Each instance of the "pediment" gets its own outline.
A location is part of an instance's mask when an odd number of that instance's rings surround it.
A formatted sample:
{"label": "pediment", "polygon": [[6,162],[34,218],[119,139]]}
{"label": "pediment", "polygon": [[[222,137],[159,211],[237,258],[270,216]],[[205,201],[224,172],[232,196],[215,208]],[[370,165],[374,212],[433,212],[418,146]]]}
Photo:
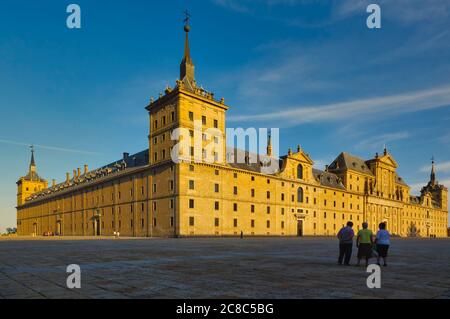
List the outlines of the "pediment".
{"label": "pediment", "polygon": [[389,154],[382,156],[379,160],[380,162],[393,167],[396,168],[398,167],[398,164],[393,157]]}
{"label": "pediment", "polygon": [[297,160],[304,163],[309,163],[307,164],[313,165],[314,163],[310,157],[309,156],[309,155],[302,151],[295,153],[290,156],[290,158]]}

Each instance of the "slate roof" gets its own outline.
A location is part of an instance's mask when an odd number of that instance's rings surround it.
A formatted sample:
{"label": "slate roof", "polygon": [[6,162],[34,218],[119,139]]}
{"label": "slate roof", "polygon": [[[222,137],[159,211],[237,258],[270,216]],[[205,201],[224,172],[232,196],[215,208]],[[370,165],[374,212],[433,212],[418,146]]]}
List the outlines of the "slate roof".
{"label": "slate roof", "polygon": [[343,184],[341,180],[337,175],[330,172],[328,172],[313,168],[313,175],[316,180],[322,185],[328,187],[340,189],[345,190],[345,186]]}
{"label": "slate roof", "polygon": [[64,191],[68,190],[72,191],[90,184],[106,179],[111,176],[115,176],[123,173],[124,174],[134,171],[148,164],[148,149],[135,154],[125,156],[121,159],[97,169],[93,170],[81,175],[77,178],[72,177],[67,183],[67,181],[48,188],[32,195],[27,199],[27,203]]}
{"label": "slate roof", "polygon": [[364,160],[358,157],[352,155],[345,152],[342,152],[329,166],[329,170],[333,170],[340,171],[344,170],[349,169],[366,174],[374,176]]}

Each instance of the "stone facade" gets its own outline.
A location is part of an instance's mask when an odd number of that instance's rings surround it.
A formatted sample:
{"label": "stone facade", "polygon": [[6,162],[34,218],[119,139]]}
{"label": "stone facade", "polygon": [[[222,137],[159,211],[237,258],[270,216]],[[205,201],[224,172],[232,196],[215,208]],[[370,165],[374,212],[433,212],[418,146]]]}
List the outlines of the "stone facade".
{"label": "stone facade", "polygon": [[[116,231],[122,236],[150,237],[155,236],[238,236],[242,234],[246,236],[332,236],[349,220],[353,221],[357,230],[365,220],[374,231],[380,222],[386,222],[391,233],[400,236],[447,237],[448,217],[448,189],[435,181],[434,162],[429,184],[423,188],[420,197],[411,196],[409,187],[396,173],[398,165],[392,155],[385,149],[383,154],[366,161],[343,152],[323,171],[314,169],[312,159],[299,147],[279,159],[271,158],[271,144],[266,155],[276,162],[280,170],[272,174],[264,173],[260,164],[250,163],[247,159],[243,164],[231,161],[233,150],[227,150],[225,144],[226,113],[228,109],[223,100],[217,101],[212,93],[206,91],[196,85],[187,34],[190,29],[185,27],[186,34],[185,53],[176,87],[167,89],[156,101],[152,100],[146,108],[149,114],[149,149],[134,155],[124,154],[123,159],[96,170],[74,170],[73,177],[68,174],[65,182],[47,187],[47,181],[38,178],[33,156],[29,174],[18,181],[17,226],[19,235],[41,235],[46,232],[64,236],[113,236]],[[176,142],[171,139],[174,129],[186,128],[193,144],[198,143],[199,147],[180,151],[180,162],[172,161],[171,152]],[[201,123],[201,131],[211,128],[218,132],[212,162],[198,162],[194,160],[205,148],[211,138],[201,135],[198,140],[196,122]]]}

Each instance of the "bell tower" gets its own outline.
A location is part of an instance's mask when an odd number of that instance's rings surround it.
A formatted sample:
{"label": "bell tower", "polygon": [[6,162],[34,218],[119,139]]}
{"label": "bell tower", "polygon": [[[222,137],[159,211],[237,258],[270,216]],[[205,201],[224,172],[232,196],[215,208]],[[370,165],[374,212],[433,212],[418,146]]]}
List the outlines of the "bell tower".
{"label": "bell tower", "polygon": [[46,180],[41,178],[37,173],[35,159],[34,155],[35,151],[33,146],[31,146],[31,158],[29,166],[29,170],[27,175],[20,178],[17,182],[17,206],[23,205],[28,197],[35,193],[43,190],[47,188],[48,184]]}

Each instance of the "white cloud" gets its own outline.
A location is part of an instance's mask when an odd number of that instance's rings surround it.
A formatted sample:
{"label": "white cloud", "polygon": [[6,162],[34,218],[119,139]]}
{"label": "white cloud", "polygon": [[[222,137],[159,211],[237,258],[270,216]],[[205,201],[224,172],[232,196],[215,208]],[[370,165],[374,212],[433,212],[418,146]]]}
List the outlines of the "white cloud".
{"label": "white cloud", "polygon": [[288,125],[296,125],[304,123],[310,123],[338,121],[345,119],[349,119],[366,116],[373,117],[380,114],[384,116],[421,111],[436,108],[450,106],[450,85],[437,87],[424,90],[408,92],[401,94],[341,102],[326,105],[306,106],[301,106],[290,108],[280,107],[281,111],[250,115],[233,116],[228,119],[231,121],[280,121]]}
{"label": "white cloud", "polygon": [[[383,18],[409,25],[415,23],[422,21],[437,22],[445,22],[450,16],[450,2],[447,0],[430,0],[426,1],[420,0],[379,0],[375,2],[380,5]],[[343,19],[355,15],[366,15],[366,9],[369,4],[374,2],[370,0],[336,0],[334,3],[333,15],[335,19]]]}
{"label": "white cloud", "polygon": [[[410,188],[410,193],[414,195],[419,195],[422,188],[428,184],[428,180],[427,180],[420,183],[417,183],[409,185],[411,189]],[[450,187],[450,178],[447,178],[443,180],[439,180],[439,184],[441,184],[447,187]]]}
{"label": "white cloud", "polygon": [[[437,173],[440,172],[450,172],[450,161],[445,161],[447,162],[437,163],[435,165],[435,169]],[[431,166],[431,164],[429,164],[424,166],[419,170],[422,172],[430,172]]]}
{"label": "white cloud", "polygon": [[21,146],[25,146],[30,147],[28,146],[32,145],[36,148],[38,148],[56,151],[69,153],[73,153],[91,155],[100,155],[99,153],[95,152],[81,150],[65,148],[36,144],[21,142],[14,141],[10,140],[0,139],[0,143],[14,145]]}
{"label": "white cloud", "polygon": [[389,133],[378,135],[373,136],[360,142],[356,145],[356,148],[363,149],[379,149],[385,146],[388,147],[388,143],[393,141],[405,139],[410,137],[410,136],[409,132],[405,131],[400,131],[402,132],[397,132]]}

